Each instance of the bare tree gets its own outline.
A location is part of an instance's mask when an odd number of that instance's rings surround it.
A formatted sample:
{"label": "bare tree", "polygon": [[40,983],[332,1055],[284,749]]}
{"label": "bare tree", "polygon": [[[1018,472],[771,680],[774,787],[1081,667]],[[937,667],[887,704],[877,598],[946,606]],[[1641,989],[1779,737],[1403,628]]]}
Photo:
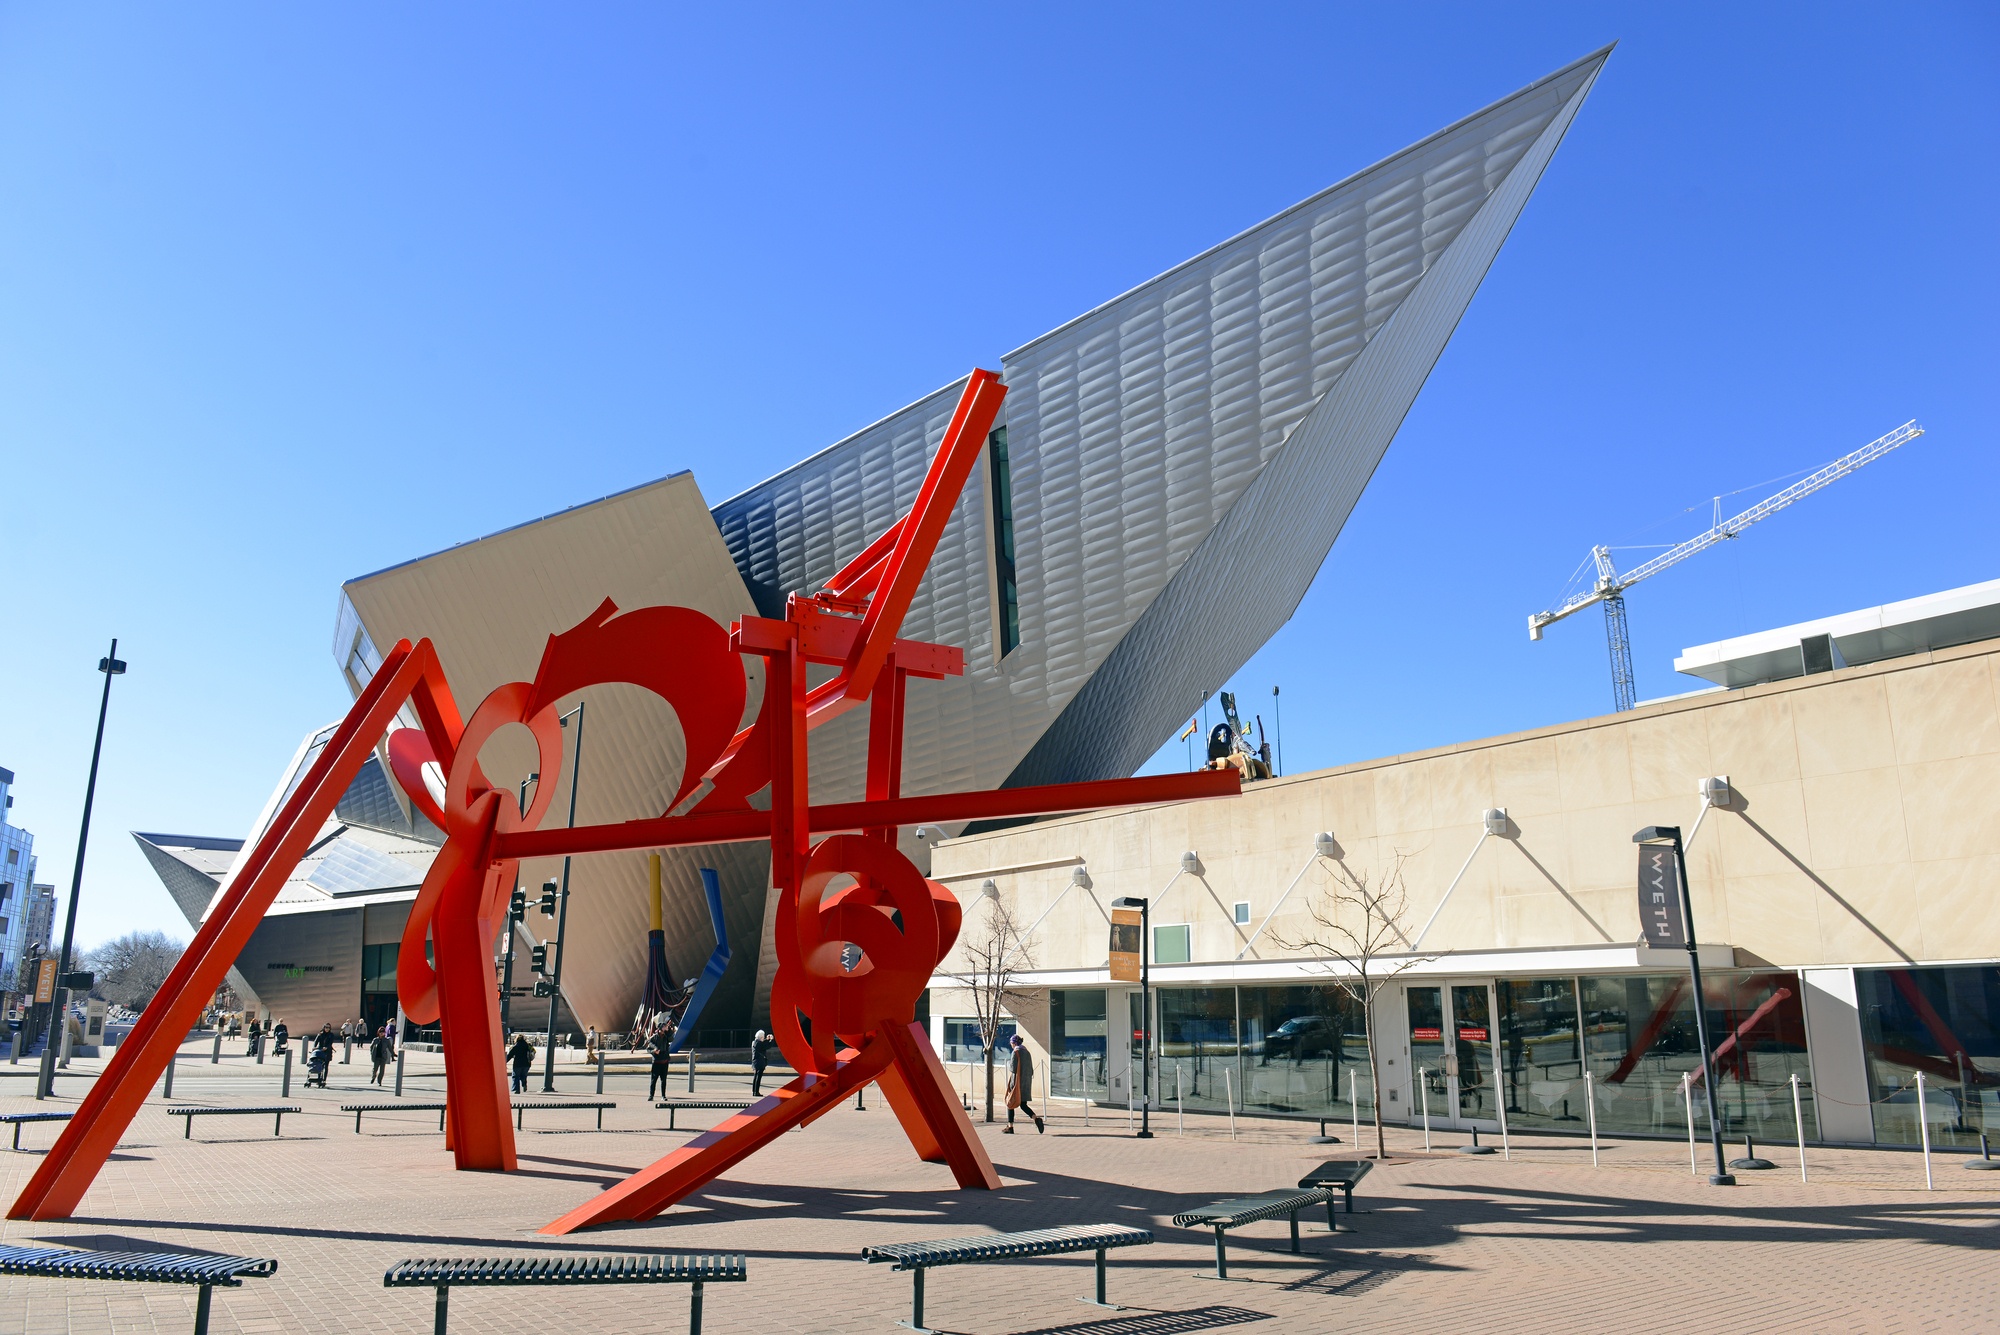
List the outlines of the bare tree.
{"label": "bare tree", "polygon": [[982,896],[983,908],[978,903],[966,915],[957,950],[963,967],[947,976],[970,992],[984,1052],[986,1084],[985,1121],[994,1122],[995,1054],[1003,1014],[1011,1005],[1032,999],[1015,986],[1015,976],[1033,967],[1033,952],[1010,908],[998,898]]}
{"label": "bare tree", "polygon": [[1408,855],[1398,852],[1389,871],[1372,886],[1370,872],[1349,867],[1344,861],[1330,859],[1333,879],[1308,900],[1309,925],[1293,939],[1273,933],[1281,948],[1314,956],[1336,987],[1360,1005],[1371,1078],[1378,1159],[1387,1157],[1382,1118],[1380,1069],[1375,1038],[1374,1001],[1389,983],[1408,970],[1437,956],[1415,954],[1405,924],[1409,896],[1402,872]]}
{"label": "bare tree", "polygon": [[166,980],[184,949],[184,944],[159,931],[137,931],[107,942],[86,953],[82,963],[96,975],[93,992],[107,1001],[136,1011],[143,1010]]}

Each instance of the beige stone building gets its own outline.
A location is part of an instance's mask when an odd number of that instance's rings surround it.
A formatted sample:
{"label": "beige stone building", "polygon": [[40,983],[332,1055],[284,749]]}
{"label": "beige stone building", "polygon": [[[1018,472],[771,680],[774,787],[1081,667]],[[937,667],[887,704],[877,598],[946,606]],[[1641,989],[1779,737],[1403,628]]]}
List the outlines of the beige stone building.
{"label": "beige stone building", "polygon": [[[1367,1117],[1374,1098],[1353,969],[1324,948],[1363,923],[1361,890],[1381,905],[1370,972],[1383,1110],[1391,1120],[1451,1128],[1585,1129],[1592,1110],[1604,1132],[1705,1134],[1704,1097],[1681,1083],[1699,1064],[1686,951],[1643,944],[1634,833],[1647,825],[1682,828],[1720,1101],[1728,1134],[1788,1141],[1794,1134],[1793,1076],[1808,1140],[1909,1143],[1918,1139],[1918,1072],[1933,1143],[1976,1147],[1982,1127],[2000,1136],[2000,687],[2000,638],[1929,649],[1924,644],[1995,631],[1978,611],[2000,603],[2000,583],[1688,652],[1682,670],[1757,681],[1552,727],[1252,784],[1235,800],[1080,815],[939,842],[931,869],[967,905],[965,940],[990,935],[1000,906],[1026,934],[1030,958],[1008,1007],[1056,1097],[1130,1106],[1138,1079],[1139,989],[1107,974],[1109,911],[1119,896],[1148,900],[1154,1104],[1293,1117]],[[976,1012],[953,956],[929,994],[934,1040],[950,1062],[977,1057]]]}

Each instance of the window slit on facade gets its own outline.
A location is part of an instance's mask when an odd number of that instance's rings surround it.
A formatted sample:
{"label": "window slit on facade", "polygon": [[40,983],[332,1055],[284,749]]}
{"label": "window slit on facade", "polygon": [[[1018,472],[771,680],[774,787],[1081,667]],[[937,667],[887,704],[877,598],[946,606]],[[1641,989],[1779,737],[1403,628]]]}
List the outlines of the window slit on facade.
{"label": "window slit on facade", "polygon": [[992,430],[988,444],[993,515],[993,544],[998,655],[1003,658],[1020,643],[1019,606],[1015,559],[1015,543],[1007,428],[1003,425]]}

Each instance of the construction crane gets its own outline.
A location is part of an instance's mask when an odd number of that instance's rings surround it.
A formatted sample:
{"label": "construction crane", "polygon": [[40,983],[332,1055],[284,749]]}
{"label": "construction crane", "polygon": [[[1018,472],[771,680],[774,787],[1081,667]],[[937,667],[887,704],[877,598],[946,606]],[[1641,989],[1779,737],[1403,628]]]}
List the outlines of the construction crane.
{"label": "construction crane", "polygon": [[1535,613],[1528,618],[1530,640],[1540,640],[1546,627],[1595,603],[1603,604],[1616,710],[1625,712],[1635,706],[1634,674],[1627,626],[1624,593],[1628,588],[1722,541],[1735,538],[1753,524],[1832,483],[1923,434],[1923,429],[1912,420],[1865,446],[1839,458],[1792,485],[1726,520],[1720,517],[1720,497],[1710,529],[1622,574],[1615,569],[1608,546],[1594,546],[1587,561],[1595,566],[1595,580],[1592,588],[1569,598],[1554,610]]}

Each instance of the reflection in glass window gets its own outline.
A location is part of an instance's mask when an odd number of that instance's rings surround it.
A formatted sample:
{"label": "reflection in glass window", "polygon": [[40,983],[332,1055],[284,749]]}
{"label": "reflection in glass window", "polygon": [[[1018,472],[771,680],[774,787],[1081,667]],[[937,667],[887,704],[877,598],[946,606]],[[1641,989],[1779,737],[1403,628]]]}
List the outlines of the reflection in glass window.
{"label": "reflection in glass window", "polygon": [[1155,990],[1158,1012],[1158,1085],[1156,1099],[1170,1109],[1178,1092],[1183,1108],[1225,1111],[1236,1079],[1236,997],[1234,987],[1213,988],[1169,988]]}
{"label": "reflection in glass window", "polygon": [[[984,1063],[985,1055],[977,1018],[949,1017],[943,1021],[944,1037],[944,1050],[941,1056],[944,1061]],[[998,1027],[995,1058],[996,1064],[1005,1063],[1004,1051],[1015,1031],[1015,1022],[1010,1019],[1002,1019]]]}
{"label": "reflection in glass window", "polygon": [[1247,1111],[1299,1116],[1347,1116],[1348,1070],[1359,1070],[1364,1100],[1369,1086],[1364,1033],[1358,1005],[1335,985],[1244,987],[1239,992],[1242,1057],[1239,1107]]}
{"label": "reflection in glass window", "polygon": [[1981,1131],[2000,1137],[2000,966],[1976,966],[1857,970],[1856,977],[1876,1139],[1883,1143],[1918,1144],[1921,1138],[1915,1074],[1925,1073],[1922,1118],[1929,1123],[1931,1143],[1977,1149]]}
{"label": "reflection in glass window", "polygon": [[989,437],[988,452],[992,493],[995,592],[997,629],[1000,639],[997,657],[1004,657],[1020,643],[1020,619],[1011,482],[1011,467],[1006,429],[1004,425],[994,429]]}
{"label": "reflection in glass window", "polygon": [[1496,985],[1499,1013],[1500,1058],[1509,1124],[1525,1129],[1545,1127],[1574,1131],[1587,1115],[1580,1044],[1577,989],[1573,978],[1499,980]]}
{"label": "reflection in glass window", "polygon": [[[1706,1099],[1699,1085],[1700,1060],[1690,981],[1684,974],[1580,978],[1586,1060],[1594,1078],[1600,1131],[1685,1135],[1687,1111],[1680,1085],[1683,1074],[1694,1072],[1693,1107],[1696,1135],[1708,1134]],[[1758,972],[1705,975],[1707,1023],[1715,1051],[1718,1102],[1725,1135],[1734,1138],[1747,1131],[1761,1141],[1788,1141],[1794,1134],[1789,1076],[1800,1076],[1805,1137],[1817,1138],[1798,978],[1790,973]]]}
{"label": "reflection in glass window", "polygon": [[1101,1100],[1106,1096],[1107,992],[1101,988],[1050,990],[1050,1045],[1048,1085],[1051,1096]]}

